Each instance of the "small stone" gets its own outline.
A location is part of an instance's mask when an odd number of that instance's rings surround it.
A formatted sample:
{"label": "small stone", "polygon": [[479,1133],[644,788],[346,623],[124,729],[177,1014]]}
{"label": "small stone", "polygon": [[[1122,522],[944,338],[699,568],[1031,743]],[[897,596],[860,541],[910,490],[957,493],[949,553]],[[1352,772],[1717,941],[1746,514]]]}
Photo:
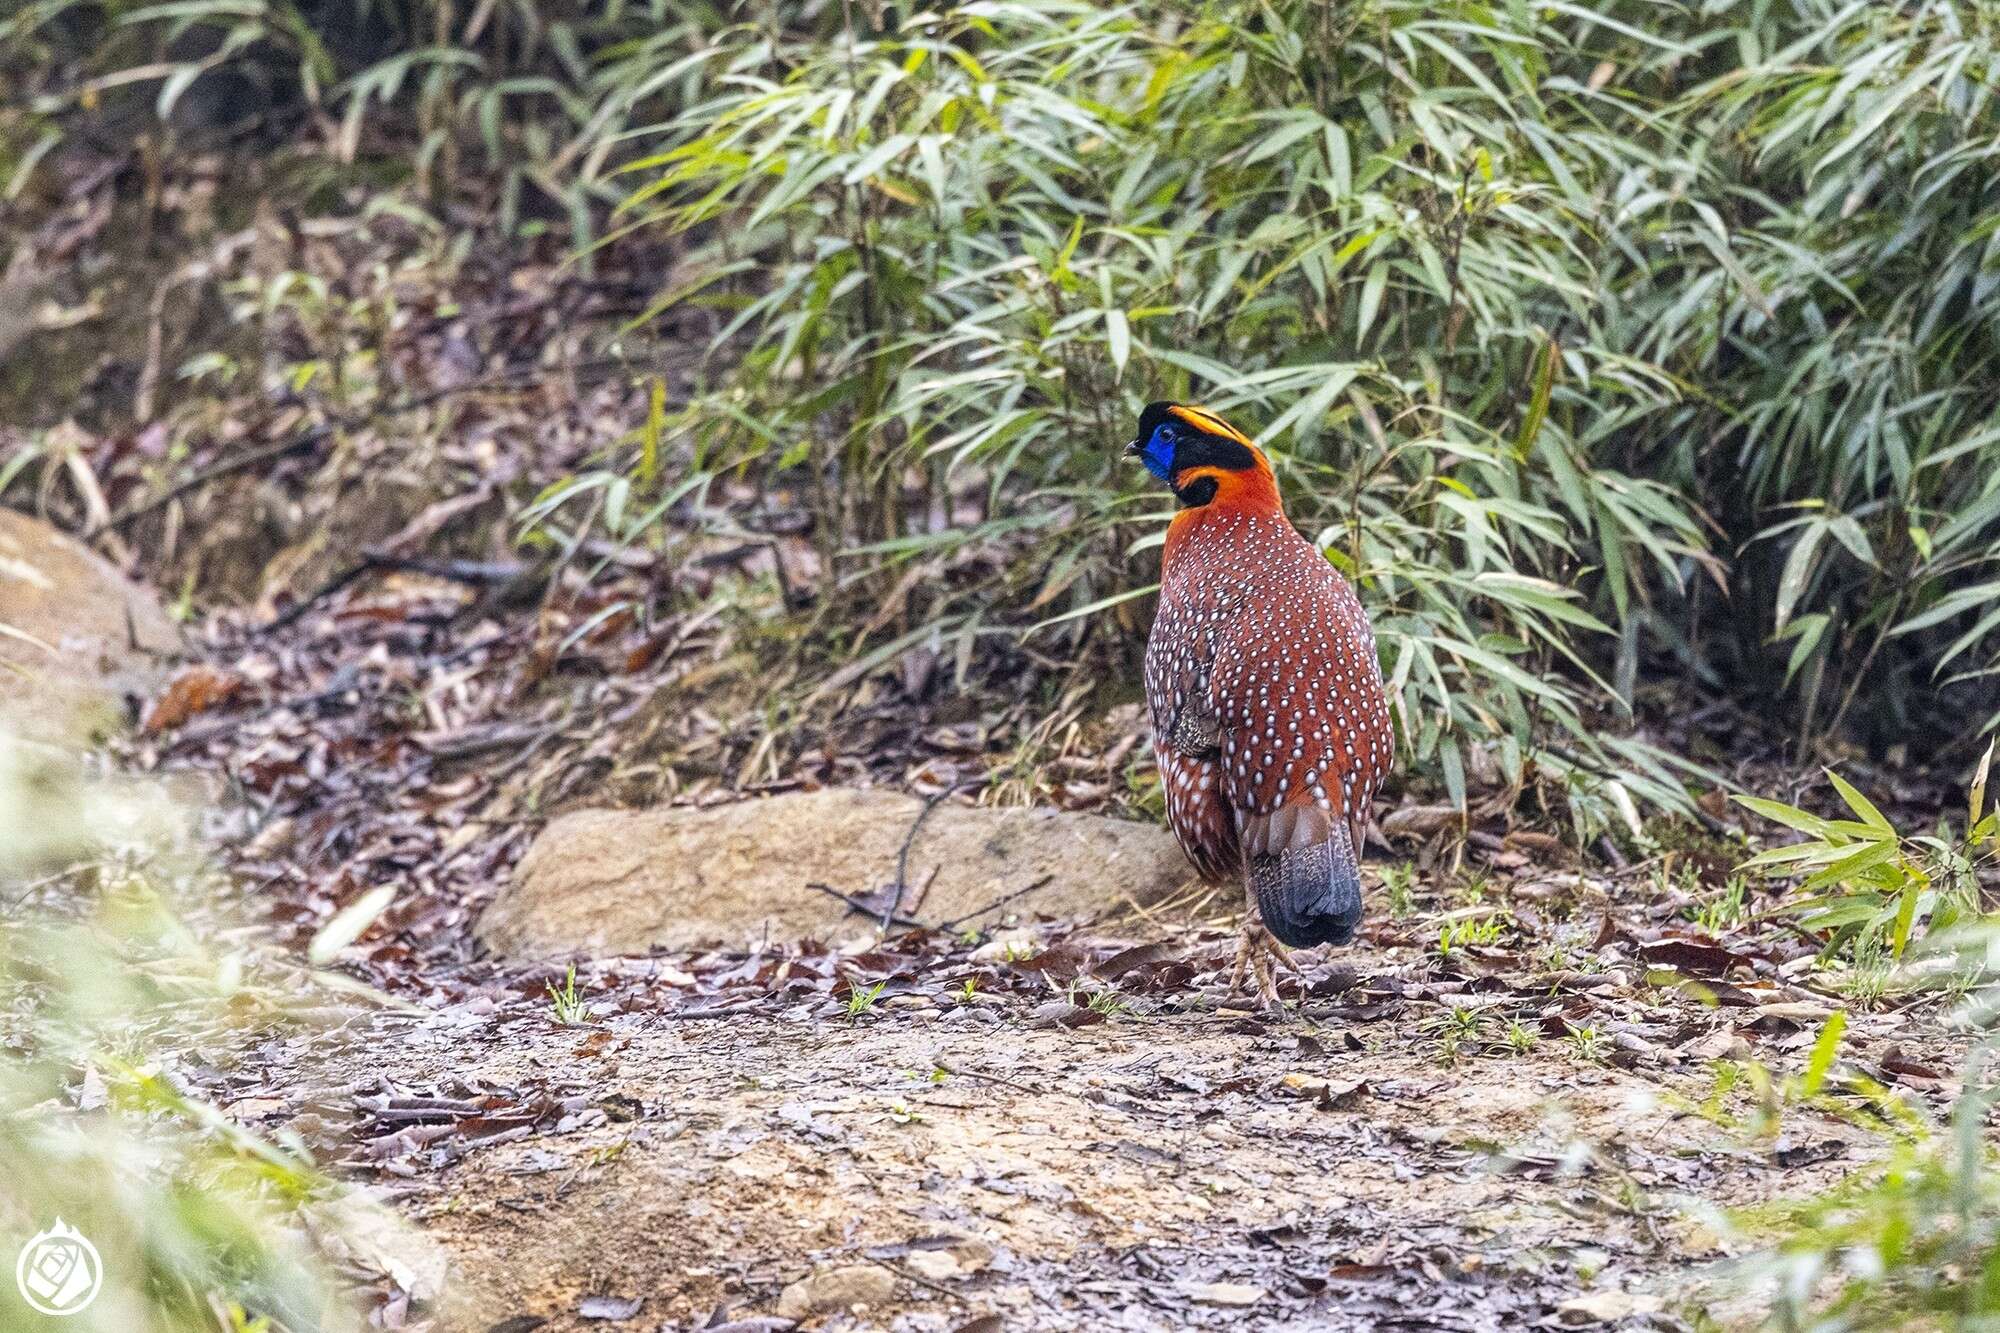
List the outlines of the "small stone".
{"label": "small stone", "polygon": [[1021,929],[1000,931],[990,939],[976,948],[970,956],[970,961],[976,963],[990,963],[1030,957],[1037,952],[1037,942],[1032,932]]}
{"label": "small stone", "polygon": [[985,1241],[975,1236],[963,1236],[954,1240],[947,1252],[952,1255],[963,1273],[977,1273],[992,1263],[995,1256],[994,1248]]}
{"label": "small stone", "polygon": [[1656,1313],[1664,1308],[1664,1300],[1657,1295],[1629,1292],[1615,1288],[1607,1288],[1568,1300],[1559,1307],[1558,1314],[1565,1324],[1576,1326],[1598,1323],[1613,1323],[1636,1315]]}
{"label": "small stone", "polygon": [[925,1250],[912,1252],[905,1257],[904,1262],[907,1267],[921,1276],[935,1282],[941,1282],[960,1276],[963,1271],[956,1256],[947,1250]]}
{"label": "small stone", "polygon": [[1233,1307],[1246,1307],[1256,1305],[1265,1299],[1268,1293],[1262,1288],[1252,1284],[1224,1283],[1193,1284],[1184,1288],[1184,1293],[1191,1299],[1199,1303]]}
{"label": "small stone", "polygon": [[816,1315],[882,1305],[893,1296],[896,1280],[892,1273],[878,1265],[864,1264],[829,1269],[788,1285],[780,1295],[776,1310],[780,1317],[797,1320]]}
{"label": "small stone", "polygon": [[1727,1255],[1728,1247],[1723,1236],[1713,1228],[1701,1223],[1693,1223],[1687,1227],[1680,1240],[1681,1248],[1693,1255]]}
{"label": "small stone", "polygon": [[1295,1095],[1313,1100],[1323,1109],[1336,1109],[1349,1105],[1366,1092],[1368,1086],[1365,1080],[1351,1080],[1337,1081],[1317,1076],[1291,1072],[1282,1078],[1282,1085]]}
{"label": "small stone", "polygon": [[1834,1012],[1829,1006],[1811,1002],[1786,1001],[1757,1005],[1750,1010],[1752,1016],[1760,1018],[1766,1017],[1805,1023],[1824,1021]]}

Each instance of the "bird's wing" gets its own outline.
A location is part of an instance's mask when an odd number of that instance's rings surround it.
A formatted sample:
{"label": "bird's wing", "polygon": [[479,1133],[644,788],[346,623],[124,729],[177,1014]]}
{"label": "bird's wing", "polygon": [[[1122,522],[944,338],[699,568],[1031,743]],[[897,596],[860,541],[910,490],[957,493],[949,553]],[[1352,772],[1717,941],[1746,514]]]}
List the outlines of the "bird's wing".
{"label": "bird's wing", "polygon": [[1228,880],[1241,871],[1234,816],[1225,797],[1221,770],[1222,724],[1212,693],[1211,676],[1216,641],[1215,626],[1225,622],[1212,606],[1179,604],[1164,599],[1146,653],[1145,680],[1154,730],[1153,750],[1163,785],[1170,825],[1187,856],[1205,879]]}
{"label": "bird's wing", "polygon": [[1153,749],[1162,779],[1169,824],[1187,857],[1205,880],[1230,881],[1240,876],[1242,865],[1233,813],[1222,791],[1216,759],[1199,759],[1186,755],[1156,737]]}

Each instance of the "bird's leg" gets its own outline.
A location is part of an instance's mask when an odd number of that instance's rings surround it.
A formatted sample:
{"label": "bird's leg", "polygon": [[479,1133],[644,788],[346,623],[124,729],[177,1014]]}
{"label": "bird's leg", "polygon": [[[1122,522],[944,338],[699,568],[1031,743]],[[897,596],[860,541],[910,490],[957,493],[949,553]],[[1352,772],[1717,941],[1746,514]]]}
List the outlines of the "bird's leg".
{"label": "bird's leg", "polygon": [[1282,1012],[1283,1004],[1276,987],[1276,973],[1281,969],[1302,976],[1297,964],[1263,924],[1255,897],[1246,887],[1247,901],[1245,918],[1239,936],[1228,994],[1233,997],[1241,991],[1247,975],[1254,975],[1260,1004],[1268,1011]]}

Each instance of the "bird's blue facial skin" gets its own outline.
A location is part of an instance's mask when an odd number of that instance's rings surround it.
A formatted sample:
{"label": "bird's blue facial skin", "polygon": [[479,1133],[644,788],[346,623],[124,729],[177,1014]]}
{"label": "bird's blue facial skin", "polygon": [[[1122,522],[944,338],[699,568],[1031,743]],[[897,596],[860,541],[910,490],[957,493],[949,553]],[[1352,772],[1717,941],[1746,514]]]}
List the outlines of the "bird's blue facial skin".
{"label": "bird's blue facial skin", "polygon": [[1162,481],[1172,485],[1172,466],[1177,435],[1176,428],[1170,423],[1163,423],[1156,428],[1144,447],[1141,456],[1149,472]]}

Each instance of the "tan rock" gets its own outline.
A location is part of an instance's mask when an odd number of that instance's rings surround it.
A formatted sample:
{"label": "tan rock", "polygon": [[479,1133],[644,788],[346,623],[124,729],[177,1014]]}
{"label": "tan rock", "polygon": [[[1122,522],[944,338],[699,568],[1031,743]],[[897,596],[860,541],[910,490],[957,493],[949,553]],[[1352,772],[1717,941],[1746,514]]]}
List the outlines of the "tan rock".
{"label": "tan rock", "polygon": [[933,1282],[942,1283],[982,1271],[992,1263],[995,1253],[992,1246],[977,1236],[946,1234],[914,1243],[900,1262],[909,1271]]}
{"label": "tan rock", "polygon": [[781,1293],[776,1310],[780,1317],[797,1320],[820,1314],[848,1311],[856,1307],[880,1307],[893,1297],[896,1281],[894,1274],[877,1265],[863,1264],[829,1269],[788,1285]]}
{"label": "tan rock", "polygon": [[947,1250],[954,1258],[963,1273],[975,1273],[983,1270],[993,1262],[995,1251],[991,1245],[979,1237],[967,1235],[958,1237]]}
{"label": "tan rock", "polygon": [[921,1276],[935,1282],[943,1282],[961,1276],[964,1271],[955,1255],[948,1250],[920,1250],[909,1253],[904,1259],[905,1266]]}
{"label": "tan rock", "polygon": [[111,728],[125,717],[124,694],[149,694],[164,676],[167,660],[182,650],[178,632],[156,598],[82,543],[36,517],[0,507],[0,705],[15,723],[40,740],[67,740]]}
{"label": "tan rock", "polygon": [[[543,830],[477,928],[480,939],[495,953],[527,959],[629,953],[758,939],[834,938],[866,922],[836,898],[806,886],[817,883],[862,895],[894,880],[898,852],[923,804],[913,797],[880,790],[826,789],[699,809],[591,810],[561,816]],[[930,923],[965,917],[967,926],[992,925],[1011,912],[1094,918],[1130,902],[1147,905],[1186,883],[1192,873],[1170,834],[1155,825],[1042,809],[994,809],[942,804],[926,819],[910,854],[904,913]],[[1046,877],[1047,884],[995,908],[1001,899]]]}

